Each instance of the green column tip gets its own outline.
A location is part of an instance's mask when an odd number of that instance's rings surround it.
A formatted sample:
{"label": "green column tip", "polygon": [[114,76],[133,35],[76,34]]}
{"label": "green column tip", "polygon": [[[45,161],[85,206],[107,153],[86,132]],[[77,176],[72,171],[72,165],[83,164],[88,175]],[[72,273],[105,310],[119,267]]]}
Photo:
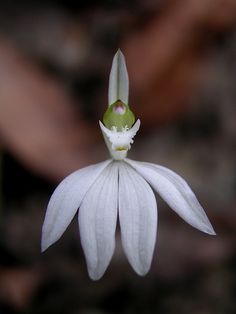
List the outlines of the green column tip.
{"label": "green column tip", "polygon": [[121,131],[125,128],[126,128],[130,129],[134,123],[135,121],[135,117],[132,111],[130,110],[128,105],[124,103],[120,100],[118,100],[109,106],[104,114],[103,118],[103,122],[105,126],[109,129],[111,129],[114,127],[118,130],[116,131]]}

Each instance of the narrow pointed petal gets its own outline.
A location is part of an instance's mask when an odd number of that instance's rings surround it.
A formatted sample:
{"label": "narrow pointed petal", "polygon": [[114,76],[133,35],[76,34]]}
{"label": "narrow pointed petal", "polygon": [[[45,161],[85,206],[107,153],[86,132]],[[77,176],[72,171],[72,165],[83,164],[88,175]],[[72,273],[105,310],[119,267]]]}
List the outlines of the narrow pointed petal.
{"label": "narrow pointed petal", "polygon": [[93,280],[97,280],[101,278],[109,264],[113,254],[115,246],[115,232],[117,220],[118,198],[118,164],[114,162],[107,167],[94,183],[86,195],[81,205],[79,212],[79,227],[82,246],[85,254],[89,275]]}
{"label": "narrow pointed petal", "polygon": [[155,197],[153,191],[147,183],[134,169],[124,162],[122,162],[119,169],[119,215],[121,231],[122,244],[126,255],[130,264],[138,274],[143,276],[149,271],[153,255],[156,240],[157,226],[157,206]]}
{"label": "narrow pointed petal", "polygon": [[138,131],[140,127],[141,123],[140,119],[137,119],[134,125],[130,129],[125,132],[127,132],[129,137],[131,138],[135,138],[134,137]]}
{"label": "narrow pointed petal", "polygon": [[215,235],[215,232],[205,212],[191,189],[184,179],[172,171],[164,167],[149,163],[133,161],[129,159],[126,159],[127,164],[128,163],[146,179],[150,184],[176,213],[189,224],[203,232],[210,234]]}
{"label": "narrow pointed petal", "polygon": [[125,60],[125,58],[123,54],[120,50],[118,50],[113,59],[112,66],[109,79],[108,103],[110,105],[117,101],[118,100],[120,100],[126,104],[128,104],[129,85],[129,81]]}
{"label": "narrow pointed petal", "polygon": [[42,231],[41,249],[44,251],[51,245],[59,239],[62,235],[70,223],[77,211],[77,210],[81,203],[84,196],[93,183],[111,161],[109,160],[104,162],[94,165],[89,166],[76,171],[64,179],[58,186],[55,190],[50,199],[47,209]]}

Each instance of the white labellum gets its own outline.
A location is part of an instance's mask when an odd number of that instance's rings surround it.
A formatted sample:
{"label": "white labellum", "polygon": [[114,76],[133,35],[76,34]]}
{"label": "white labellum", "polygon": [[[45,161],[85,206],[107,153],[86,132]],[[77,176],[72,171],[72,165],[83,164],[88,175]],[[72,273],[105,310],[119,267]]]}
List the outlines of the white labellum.
{"label": "white labellum", "polygon": [[121,160],[125,158],[129,149],[131,148],[131,144],[133,143],[133,139],[140,127],[140,121],[139,118],[130,130],[126,127],[121,131],[117,131],[117,127],[113,127],[111,130],[105,127],[101,121],[99,121],[100,127],[102,131],[106,144],[113,159],[117,160]]}

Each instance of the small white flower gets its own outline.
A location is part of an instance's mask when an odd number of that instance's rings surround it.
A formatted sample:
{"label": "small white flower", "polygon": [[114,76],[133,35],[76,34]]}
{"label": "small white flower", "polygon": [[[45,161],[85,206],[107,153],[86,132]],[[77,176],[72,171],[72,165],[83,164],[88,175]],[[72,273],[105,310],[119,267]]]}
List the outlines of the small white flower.
{"label": "small white flower", "polygon": [[134,137],[140,126],[140,119],[133,125],[134,117],[128,106],[128,75],[123,54],[118,50],[113,61],[109,84],[109,105],[103,120],[106,126],[101,122],[99,123],[112,159],[80,169],[64,179],[55,190],[49,202],[42,232],[42,252],[60,238],[72,220],[79,208],[78,220],[81,240],[86,259],[89,274],[92,279],[97,280],[102,277],[110,262],[115,248],[115,236],[117,217],[119,217],[122,244],[129,263],[139,275],[145,275],[150,267],[156,240],[157,226],[157,203],[152,189],[156,191],[179,216],[192,226],[206,233],[214,235],[215,233],[211,224],[193,192],[185,181],[178,175],[165,167],[145,162],[134,161],[126,158],[127,152],[130,148]]}

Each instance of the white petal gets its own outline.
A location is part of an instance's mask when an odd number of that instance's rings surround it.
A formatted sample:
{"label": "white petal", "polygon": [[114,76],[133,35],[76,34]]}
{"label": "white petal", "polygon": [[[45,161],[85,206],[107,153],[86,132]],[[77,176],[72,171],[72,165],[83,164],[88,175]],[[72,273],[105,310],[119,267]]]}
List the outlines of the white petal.
{"label": "white petal", "polygon": [[55,190],[50,199],[47,209],[42,231],[42,235],[41,246],[43,252],[51,245],[59,239],[66,229],[70,223],[74,216],[84,196],[90,187],[96,179],[101,173],[104,169],[112,160],[109,160],[104,162],[94,165],[89,166],[76,171],[64,179],[58,186]]}
{"label": "white petal", "polygon": [[185,180],[178,175],[172,171],[164,167],[153,164],[141,162],[134,161],[127,159],[125,160],[140,173],[160,195],[175,212],[188,223],[194,227],[206,233],[214,235],[215,233],[213,228],[202,207],[198,201],[195,195],[188,185]]}
{"label": "white petal", "polygon": [[131,139],[135,136],[138,131],[140,127],[141,123],[140,119],[137,119],[137,120],[133,126],[131,127],[133,128],[131,128],[126,131],[128,135]]}
{"label": "white petal", "polygon": [[155,197],[153,191],[144,179],[133,169],[126,163],[122,162],[119,171],[119,215],[121,230],[122,244],[126,255],[130,264],[139,275],[145,275],[149,270],[151,263],[156,240],[157,224],[157,206]]}
{"label": "white petal", "polygon": [[[121,160],[125,158],[129,149],[131,148],[131,144],[133,143],[133,139],[140,127],[141,121],[138,119],[132,127],[131,129],[125,129],[122,131],[116,131],[116,129],[111,130],[105,127],[101,121],[99,121],[99,124],[104,137],[105,142],[112,157],[116,160]],[[122,150],[119,148],[123,148]]]}
{"label": "white petal", "polygon": [[118,165],[116,161],[107,167],[94,183],[86,195],[81,205],[79,212],[79,227],[82,246],[85,254],[89,275],[94,280],[100,279],[108,266],[113,254],[115,246],[115,232],[117,219],[118,197]]}
{"label": "white petal", "polygon": [[117,100],[121,100],[123,103],[128,104],[129,84],[129,80],[126,66],[125,59],[123,53],[119,50],[118,50],[113,59],[112,66],[109,79],[108,103],[110,105],[117,101]]}

